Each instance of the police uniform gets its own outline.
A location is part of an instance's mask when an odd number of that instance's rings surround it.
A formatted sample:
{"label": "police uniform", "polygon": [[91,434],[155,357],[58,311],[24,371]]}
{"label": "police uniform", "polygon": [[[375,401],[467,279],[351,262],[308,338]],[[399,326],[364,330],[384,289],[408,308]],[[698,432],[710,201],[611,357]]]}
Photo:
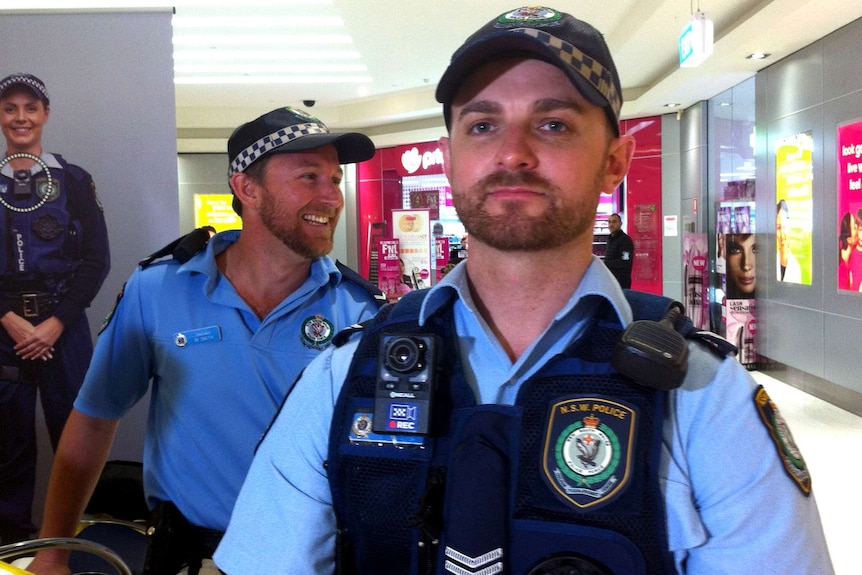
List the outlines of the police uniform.
{"label": "police uniform", "polygon": [[164,501],[172,501],[192,524],[218,531],[225,528],[257,443],[300,371],[329,345],[337,330],[374,315],[380,304],[365,287],[347,279],[327,256],[314,259],[308,280],[261,320],[254,313],[218,269],[215,257],[239,238],[239,230],[214,235],[205,250],[181,265],[175,260],[159,261],[132,274],[110,319],[99,336],[91,367],[74,407],[90,417],[119,419],[151,389],[151,399],[143,460],[146,497],[151,508]]}
{"label": "police uniform", "polygon": [[9,538],[25,537],[34,529],[30,523],[36,464],[35,407],[37,389],[40,396],[50,438],[55,449],[92,354],[92,339],[85,311],[100,288],[109,270],[109,252],[106,225],[91,176],[78,166],[67,163],[59,154],[44,153],[41,158],[51,173],[51,187],[42,166],[38,162],[28,171],[13,170],[7,162],[0,173],[0,229],[5,240],[0,256],[0,316],[12,311],[35,325],[54,315],[63,323],[64,331],[54,346],[53,359],[23,361],[13,352],[15,343],[5,330],[0,330],[0,492],[0,523],[11,521]]}
{"label": "police uniform", "polygon": [[[745,571],[755,565],[771,573],[830,574],[832,570],[810,484],[803,463],[776,409],[747,373],[733,358],[720,360],[700,345],[691,347],[688,376],[680,388],[667,393],[661,429],[658,483],[663,499],[667,536],[666,545],[678,573],[710,575]],[[329,456],[328,438],[319,429],[334,428],[333,411],[358,345],[356,337],[342,347],[329,350],[309,366],[262,443],[239,498],[226,535],[214,558],[221,569],[232,575],[246,573],[251,564],[255,572],[302,573],[331,573],[334,567],[336,523],[324,462]],[[613,277],[595,257],[575,293],[543,335],[513,364],[471,302],[463,265],[454,270],[428,293],[422,306],[420,323],[439,310],[450,305],[466,386],[472,389],[478,404],[514,405],[523,384],[550,364],[557,354],[580,343],[599,309],[611,308],[620,328],[632,322],[631,309]],[[507,555],[495,559],[491,549],[485,558],[446,553],[456,572],[476,572],[482,568],[512,565],[511,558],[527,543],[514,539]],[[378,449],[407,454],[414,447],[405,436],[385,436],[365,445],[355,442],[351,449]],[[380,489],[367,488],[385,513],[389,501],[386,471],[368,467]],[[556,434],[549,417],[540,433],[543,447],[548,441],[577,436],[581,424],[572,419],[572,434]],[[548,459],[535,452],[519,464],[538,471]],[[544,483],[536,497],[546,497],[555,489],[550,481]],[[481,492],[485,474],[474,474]]]}

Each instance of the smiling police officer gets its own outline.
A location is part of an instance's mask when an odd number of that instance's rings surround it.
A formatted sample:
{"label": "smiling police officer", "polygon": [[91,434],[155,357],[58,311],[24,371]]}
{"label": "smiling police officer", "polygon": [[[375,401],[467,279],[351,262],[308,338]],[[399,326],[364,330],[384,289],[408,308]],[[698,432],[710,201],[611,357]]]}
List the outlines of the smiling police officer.
{"label": "smiling police officer", "polygon": [[[188,566],[189,573],[217,573],[209,560],[227,524],[256,445],[300,372],[331,343],[336,331],[374,315],[386,298],[357,274],[328,257],[343,204],[341,165],[367,160],[375,154],[372,141],[360,133],[332,133],[320,120],[294,108],[279,108],[238,127],[228,140],[229,184],[244,228],[215,234],[203,250],[183,263],[175,258],[142,265],[129,279],[113,314],[99,336],[93,361],[66,427],[52,472],[41,536],[69,536],[74,530],[104,463],[120,418],[150,390],[151,401],[143,461],[145,497],[153,514],[146,572],[153,575],[173,574]],[[41,551],[28,569],[38,574],[65,573],[67,551]]]}
{"label": "smiling police officer", "polygon": [[35,406],[38,389],[52,446],[55,450],[93,352],[92,338],[85,311],[99,290],[110,268],[106,225],[91,176],[81,167],[67,163],[60,155],[42,151],[42,131],[50,116],[49,97],[44,83],[34,75],[18,73],[0,80],[0,125],[7,144],[0,171],[0,229],[4,242],[0,257],[0,451],[0,541],[7,542],[26,538],[32,533],[31,514],[36,465]]}

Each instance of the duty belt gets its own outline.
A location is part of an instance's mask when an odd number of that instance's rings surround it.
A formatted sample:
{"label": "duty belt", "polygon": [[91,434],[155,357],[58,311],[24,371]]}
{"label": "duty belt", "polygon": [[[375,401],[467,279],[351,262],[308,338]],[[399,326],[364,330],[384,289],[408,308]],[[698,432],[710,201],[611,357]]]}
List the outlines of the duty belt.
{"label": "duty belt", "polygon": [[17,294],[4,294],[3,298],[16,313],[26,318],[35,318],[49,313],[53,311],[58,303],[56,294],[44,292],[22,292]]}

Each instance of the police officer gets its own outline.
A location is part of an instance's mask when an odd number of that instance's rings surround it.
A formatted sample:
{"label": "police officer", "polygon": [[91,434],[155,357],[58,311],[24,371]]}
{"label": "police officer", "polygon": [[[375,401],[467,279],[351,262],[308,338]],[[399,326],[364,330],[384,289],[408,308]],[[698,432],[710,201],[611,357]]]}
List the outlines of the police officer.
{"label": "police officer", "polygon": [[[816,575],[833,573],[805,465],[773,403],[736,361],[695,342],[688,346],[687,372],[682,370],[684,352],[667,353],[682,360],[666,381],[628,368],[639,360],[617,361],[616,342],[661,297],[623,291],[592,250],[594,216],[601,193],[613,190],[626,174],[634,149],[634,138],[619,134],[621,85],[603,36],[589,24],[548,7],[530,6],[505,12],[480,29],[455,53],[437,88],[450,136],[440,140],[455,207],[471,238],[470,256],[431,290],[412,292],[339,347],[308,366],[258,450],[215,562],[230,575],[253,573],[308,574],[357,573],[361,575],[471,573],[617,575],[717,574],[751,571]],[[292,415],[302,410],[301,426]]]}
{"label": "police officer", "polygon": [[60,155],[43,152],[41,135],[50,115],[49,98],[44,82],[30,74],[18,73],[0,80],[0,125],[6,141],[6,151],[0,171],[0,229],[4,241],[0,257],[0,443],[0,540],[7,542],[25,538],[32,534],[31,514],[36,464],[35,405],[38,390],[52,446],[56,450],[60,435],[92,355],[92,339],[85,311],[99,290],[109,270],[109,248],[105,221],[91,176],[81,167],[67,163]]}
{"label": "police officer", "polygon": [[[68,423],[52,471],[41,535],[47,537],[72,534],[102,467],[120,418],[150,389],[152,395],[143,462],[145,495],[153,516],[146,572],[155,575],[176,574],[186,564],[190,573],[215,572],[209,560],[227,523],[256,445],[298,375],[309,362],[329,346],[336,331],[374,315],[386,297],[357,274],[327,257],[343,206],[341,165],[367,160],[375,154],[372,141],[360,133],[332,133],[320,120],[294,108],[278,108],[238,127],[228,140],[229,182],[244,228],[215,234],[204,250],[185,262],[164,258],[136,270],[128,280],[115,310],[99,336],[93,361]],[[65,551],[40,552],[29,569],[38,574],[65,573]],[[296,414],[299,428],[304,414]]]}

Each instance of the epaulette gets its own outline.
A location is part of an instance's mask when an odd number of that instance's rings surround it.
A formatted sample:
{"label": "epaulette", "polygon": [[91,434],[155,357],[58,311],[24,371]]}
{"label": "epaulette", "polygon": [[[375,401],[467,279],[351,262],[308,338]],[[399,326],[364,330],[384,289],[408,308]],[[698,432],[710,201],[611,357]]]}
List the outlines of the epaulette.
{"label": "epaulette", "polygon": [[384,293],[375,285],[348,266],[336,260],[335,264],[343,278],[361,287],[371,295],[376,300],[379,308],[387,303],[387,299]]}
{"label": "epaulette", "polygon": [[170,255],[172,258],[180,263],[185,263],[196,254],[205,249],[210,239],[217,231],[211,226],[204,226],[194,230],[187,234],[178,238],[140,261],[138,265],[143,269],[147,267],[157,260]]}

